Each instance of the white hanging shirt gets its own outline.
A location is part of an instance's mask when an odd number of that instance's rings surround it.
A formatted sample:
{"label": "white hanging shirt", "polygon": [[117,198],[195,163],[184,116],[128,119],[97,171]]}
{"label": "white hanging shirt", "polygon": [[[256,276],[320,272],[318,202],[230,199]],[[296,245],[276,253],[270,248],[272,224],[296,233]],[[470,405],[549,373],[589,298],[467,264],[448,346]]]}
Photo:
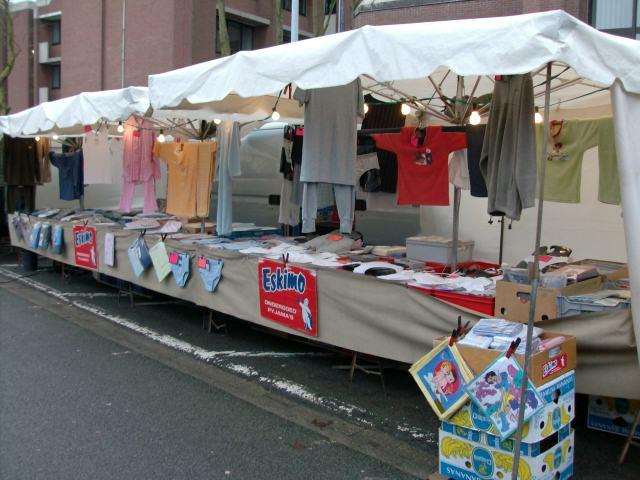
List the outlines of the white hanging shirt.
{"label": "white hanging shirt", "polygon": [[96,132],[90,132],[85,135],[83,143],[83,154],[84,164],[83,166],[84,184],[109,184],[113,183],[113,158],[110,149],[107,129],[102,129]]}

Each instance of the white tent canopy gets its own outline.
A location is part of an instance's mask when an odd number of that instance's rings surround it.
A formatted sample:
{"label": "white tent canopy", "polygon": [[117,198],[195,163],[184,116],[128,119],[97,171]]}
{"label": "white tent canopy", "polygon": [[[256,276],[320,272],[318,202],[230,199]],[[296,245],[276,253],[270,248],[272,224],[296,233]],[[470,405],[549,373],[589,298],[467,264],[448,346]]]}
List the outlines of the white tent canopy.
{"label": "white tent canopy", "polygon": [[107,121],[112,122],[125,121],[132,115],[144,115],[149,109],[148,89],[144,87],[129,87],[124,89],[80,93],[80,94],[49,102],[45,102],[26,110],[0,118],[0,131],[14,137],[26,136],[45,135],[52,133],[64,135],[84,134],[83,126],[92,125],[100,121]]}
{"label": "white tent canopy", "polygon": [[[549,61],[572,67],[556,79],[556,89],[561,91],[560,84],[571,82],[573,96],[588,94],[601,87],[608,87],[618,78],[628,92],[640,93],[640,47],[638,42],[599,32],[562,11],[553,11],[519,16],[384,26],[366,26],[356,30],[255,51],[243,51],[231,56],[149,77],[150,98],[153,108],[183,108],[186,104],[199,105],[221,101],[231,94],[247,97],[271,95],[291,83],[303,88],[320,88],[341,85],[360,77],[364,86],[376,91],[396,92],[395,96],[424,98],[433,96],[434,88],[428,76],[436,77],[440,81],[449,69],[461,76],[475,76],[536,72]],[[491,92],[491,79],[484,78],[477,93]],[[447,81],[456,83],[454,74],[443,83],[442,90],[452,93],[456,90],[447,89]],[[568,94],[562,93],[551,100],[568,100]],[[561,71],[557,66],[554,75]]]}
{"label": "white tent canopy", "polygon": [[[442,120],[450,119],[451,101],[456,94],[457,76],[467,77],[471,98],[491,92],[493,85],[492,75],[533,73],[537,105],[543,106],[545,64],[552,64],[550,106],[565,104],[570,108],[598,107],[599,112],[613,107],[627,250],[634,305],[640,305],[640,178],[640,165],[634,153],[640,151],[640,137],[636,133],[640,117],[640,42],[613,36],[596,30],[562,11],[553,11],[519,16],[384,26],[366,26],[356,30],[255,51],[243,51],[232,56],[149,77],[150,99],[153,108],[166,109],[204,106],[225,100],[230,95],[248,98],[274,94],[290,83],[305,89],[339,86],[360,78],[364,87],[379,98],[406,101]],[[640,349],[640,314],[633,319],[637,345]]]}

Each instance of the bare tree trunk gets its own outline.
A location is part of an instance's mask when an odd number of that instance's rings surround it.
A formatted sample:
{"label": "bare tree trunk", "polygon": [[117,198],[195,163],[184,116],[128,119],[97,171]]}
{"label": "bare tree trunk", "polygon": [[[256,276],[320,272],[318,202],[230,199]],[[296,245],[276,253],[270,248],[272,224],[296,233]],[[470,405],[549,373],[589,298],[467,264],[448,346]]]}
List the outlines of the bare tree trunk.
{"label": "bare tree trunk", "polygon": [[283,19],[284,15],[283,8],[283,0],[273,0],[274,6],[274,10],[275,42],[276,45],[279,45],[283,43]]}
{"label": "bare tree trunk", "polygon": [[217,5],[219,37],[221,56],[229,56],[231,52],[230,40],[228,32],[226,20],[225,5],[225,0],[217,0]]}
{"label": "bare tree trunk", "polygon": [[329,13],[325,16],[323,12],[323,23],[321,31],[319,34],[321,36],[325,34],[328,28],[331,18],[331,13],[335,7],[336,5],[337,0],[331,0],[328,11]]}
{"label": "bare tree trunk", "polygon": [[10,10],[9,0],[0,0],[0,27],[2,27],[0,38],[0,47],[3,51],[1,56],[2,60],[0,67],[0,114],[5,114],[9,112],[7,93],[7,81],[15,63],[16,58],[20,52],[18,50],[15,44],[13,30],[13,21]]}
{"label": "bare tree trunk", "polygon": [[[314,36],[318,36],[320,27],[319,26],[321,22],[321,15],[325,15],[323,10],[324,6],[324,0],[312,0],[312,18],[313,32]],[[318,7],[319,2],[321,2],[320,9]]]}

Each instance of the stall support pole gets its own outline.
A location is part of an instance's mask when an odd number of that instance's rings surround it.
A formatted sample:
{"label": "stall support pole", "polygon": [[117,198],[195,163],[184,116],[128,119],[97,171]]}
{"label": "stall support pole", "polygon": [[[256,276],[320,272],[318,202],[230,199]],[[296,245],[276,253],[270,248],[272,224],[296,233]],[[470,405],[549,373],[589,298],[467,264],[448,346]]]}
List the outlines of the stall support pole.
{"label": "stall support pole", "polygon": [[[455,185],[454,190],[453,213],[452,246],[452,253],[450,269],[452,273],[457,270],[458,256],[459,232],[459,218],[461,198],[461,189]],[[461,102],[464,95],[464,77],[458,75],[457,80],[456,102],[455,107],[456,115],[460,124],[464,125],[464,119],[463,117],[466,106]]]}
{"label": "stall support pole", "polygon": [[522,384],[520,390],[520,399],[518,413],[518,425],[514,450],[514,460],[512,474],[512,480],[517,480],[520,460],[522,435],[526,405],[525,399],[529,379],[530,359],[532,351],[532,341],[536,304],[538,285],[540,277],[539,262],[539,252],[541,240],[541,236],[544,200],[544,186],[548,140],[550,133],[549,119],[550,91],[552,63],[548,63],[546,69],[543,147],[539,186],[537,219],[533,269],[533,277],[531,281],[531,295],[527,329],[527,340],[524,361]]}
{"label": "stall support pole", "polygon": [[505,221],[505,217],[501,217],[503,219],[499,220],[501,225],[500,230],[499,256],[498,263],[501,267],[502,265],[503,259],[504,237]]}
{"label": "stall support pole", "polygon": [[291,42],[297,42],[299,38],[299,0],[292,0],[291,11]]}

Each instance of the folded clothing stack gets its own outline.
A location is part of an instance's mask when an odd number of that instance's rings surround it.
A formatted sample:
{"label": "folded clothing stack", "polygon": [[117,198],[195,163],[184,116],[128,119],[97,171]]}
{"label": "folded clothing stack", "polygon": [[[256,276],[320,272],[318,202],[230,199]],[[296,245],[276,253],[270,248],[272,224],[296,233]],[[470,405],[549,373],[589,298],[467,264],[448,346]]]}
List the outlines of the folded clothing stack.
{"label": "folded clothing stack", "polygon": [[[525,324],[502,319],[488,318],[480,320],[458,343],[460,344],[503,351],[506,351],[515,340],[519,337],[521,342],[516,352],[518,354],[524,354],[526,349],[526,340],[527,328]],[[541,328],[533,327],[532,351],[538,351],[541,342],[540,337],[543,331]]]}

